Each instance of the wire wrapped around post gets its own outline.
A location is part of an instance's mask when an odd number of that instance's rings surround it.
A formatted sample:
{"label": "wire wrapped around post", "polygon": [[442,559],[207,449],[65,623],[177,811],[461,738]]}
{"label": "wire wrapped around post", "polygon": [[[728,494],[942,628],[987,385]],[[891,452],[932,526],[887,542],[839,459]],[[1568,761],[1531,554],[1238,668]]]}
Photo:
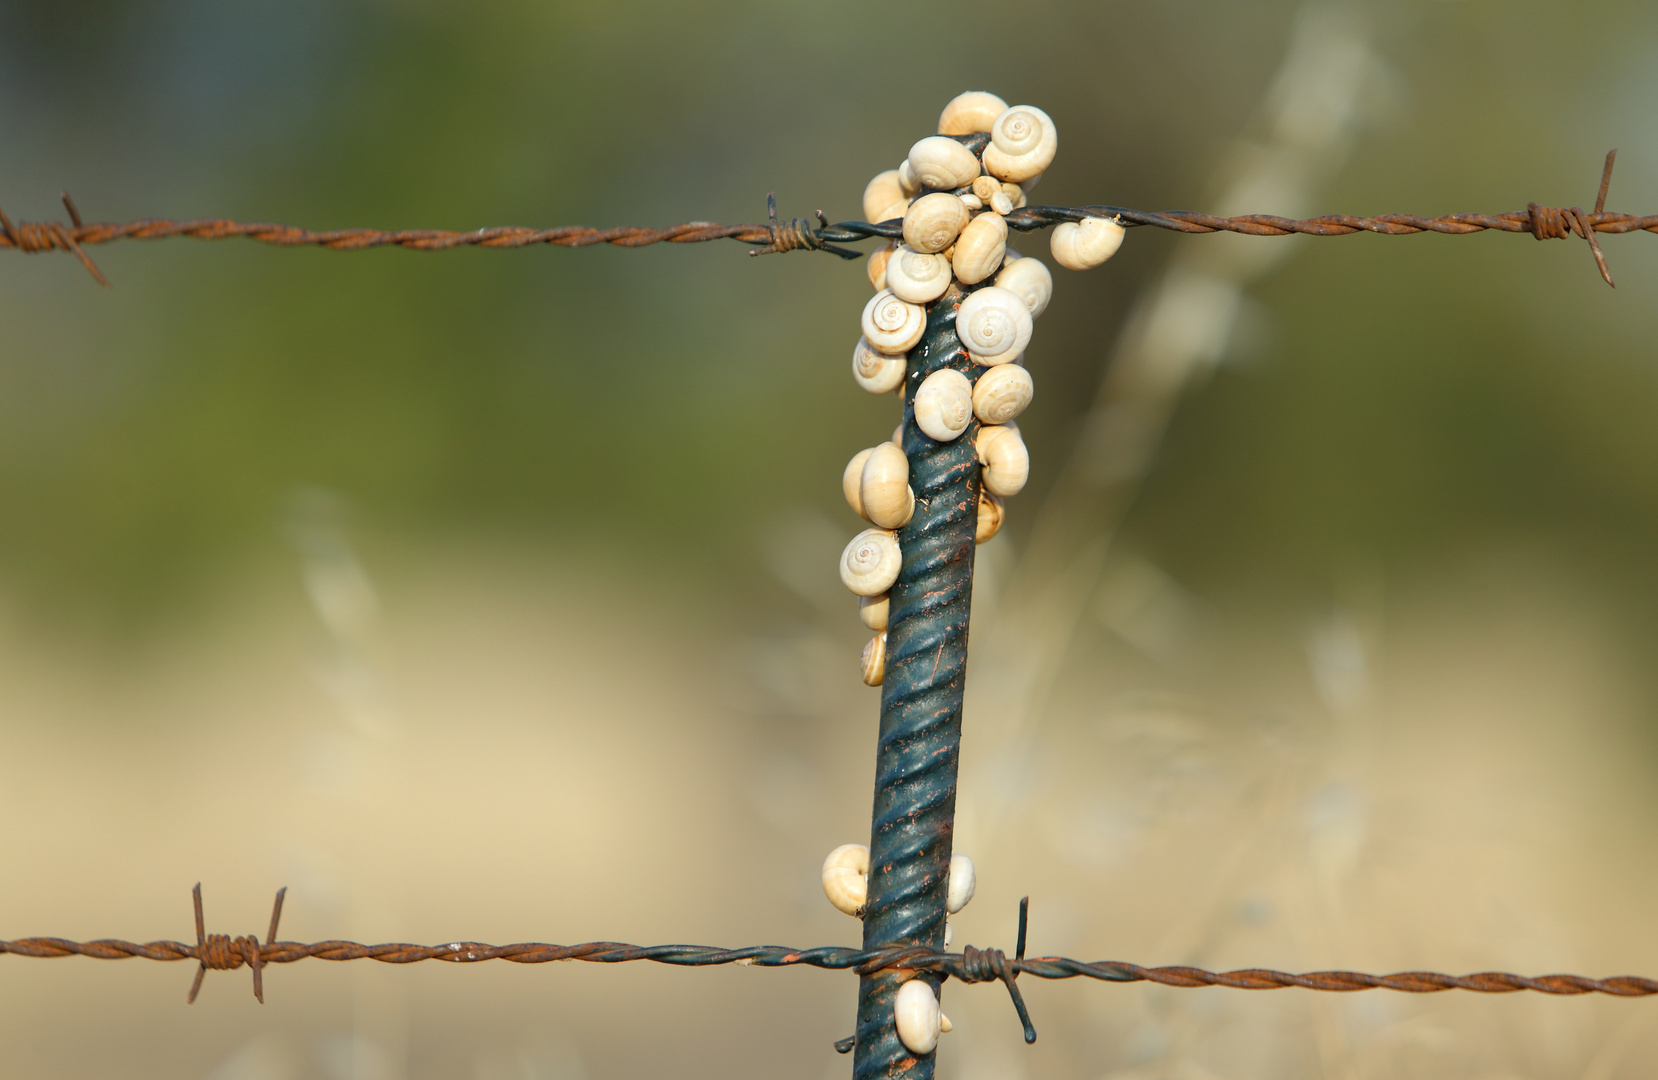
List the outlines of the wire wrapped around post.
{"label": "wire wrapped around post", "polygon": [[[955,805],[980,476],[974,443],[978,421],[950,442],[935,442],[916,426],[913,401],[916,389],[930,373],[949,367],[971,378],[973,364],[955,332],[956,310],[970,292],[957,284],[928,307],[925,335],[909,353],[902,441],[916,498],[914,517],[899,533],[903,564],[892,590],[879,733],[867,899],[863,919],[864,949],[910,946],[943,949]],[[854,1064],[855,1080],[930,1080],[934,1054],[915,1055],[899,1041],[894,1023],[894,995],[907,977],[924,978],[938,991],[943,980],[941,973],[888,970],[863,975],[860,980]]]}

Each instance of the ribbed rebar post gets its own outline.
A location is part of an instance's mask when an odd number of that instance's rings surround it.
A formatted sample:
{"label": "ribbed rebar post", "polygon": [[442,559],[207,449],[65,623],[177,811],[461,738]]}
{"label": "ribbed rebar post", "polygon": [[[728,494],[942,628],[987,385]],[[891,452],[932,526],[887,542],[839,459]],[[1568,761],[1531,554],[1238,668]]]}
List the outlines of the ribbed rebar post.
{"label": "ribbed rebar post", "polygon": [[[921,341],[908,355],[903,436],[916,502],[913,518],[899,533],[903,565],[891,592],[872,823],[870,875],[863,924],[863,947],[922,946],[943,949],[955,804],[980,475],[974,447],[976,420],[955,441],[937,443],[915,426],[914,391],[929,374],[948,366],[972,378],[972,364],[954,329],[957,309],[968,293],[958,284],[928,307],[927,326]],[[934,1055],[914,1055],[898,1040],[892,1008],[897,989],[908,976],[926,979],[938,990],[940,975],[886,970],[860,979],[854,1067],[855,1080],[931,1080]]]}

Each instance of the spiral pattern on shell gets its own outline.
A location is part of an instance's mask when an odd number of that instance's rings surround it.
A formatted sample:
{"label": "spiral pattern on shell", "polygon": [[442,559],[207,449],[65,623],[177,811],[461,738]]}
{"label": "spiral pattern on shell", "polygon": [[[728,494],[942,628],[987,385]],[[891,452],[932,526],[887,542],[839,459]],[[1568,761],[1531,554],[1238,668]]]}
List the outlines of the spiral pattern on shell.
{"label": "spiral pattern on shell", "polygon": [[905,355],[884,353],[873,348],[866,337],[860,337],[854,350],[852,362],[854,379],[860,387],[871,393],[880,394],[890,393],[898,388],[903,381],[907,366]]}
{"label": "spiral pattern on shell", "polygon": [[1012,258],[1012,252],[995,279],[994,285],[1014,291],[1024,299],[1031,312],[1033,319],[1043,313],[1052,297],[1052,275],[1044,263],[1034,258]]}
{"label": "spiral pattern on shell", "polygon": [[917,252],[905,245],[900,245],[888,263],[886,287],[902,299],[910,303],[925,304],[937,299],[950,287],[952,273],[952,263],[941,255]]}
{"label": "spiral pattern on shell", "polygon": [[853,916],[860,916],[867,896],[867,875],[869,868],[869,847],[861,844],[845,844],[833,849],[826,858],[822,868],[821,879],[825,895],[836,909]]}
{"label": "spiral pattern on shell", "polygon": [[988,366],[1012,361],[1024,350],[1032,335],[1033,323],[1029,308],[1016,292],[992,285],[975,292],[962,303],[958,316],[958,332],[976,363]]}
{"label": "spiral pattern on shell", "polygon": [[927,376],[915,393],[913,399],[913,409],[916,425],[931,438],[941,442],[955,439],[965,431],[973,416],[972,387],[968,379],[959,372],[949,369],[942,369]]}
{"label": "spiral pattern on shell", "polygon": [[1028,407],[1034,395],[1034,384],[1031,375],[1024,367],[1014,364],[1006,364],[993,367],[981,375],[973,388],[972,399],[974,412],[983,424],[1000,425],[1015,419]]}
{"label": "spiral pattern on shell", "polygon": [[968,222],[970,214],[959,198],[946,192],[936,192],[921,197],[910,204],[903,216],[903,237],[906,244],[915,251],[930,254],[942,252],[951,245]]}
{"label": "spiral pattern on shell", "polygon": [[873,527],[857,535],[844,550],[840,563],[841,580],[851,592],[861,596],[872,596],[888,590],[897,579],[902,559],[899,542],[891,531]]}
{"label": "spiral pattern on shell", "polygon": [[984,149],[983,164],[991,174],[1002,180],[1017,183],[1033,179],[1050,165],[1057,150],[1057,130],[1048,114],[1033,106],[1020,105],[1012,107],[998,117],[991,126],[991,144]]}
{"label": "spiral pattern on shell", "polygon": [[905,353],[919,341],[925,326],[926,315],[923,309],[896,296],[889,288],[875,294],[866,305],[861,320],[864,338],[878,351],[890,354]]}

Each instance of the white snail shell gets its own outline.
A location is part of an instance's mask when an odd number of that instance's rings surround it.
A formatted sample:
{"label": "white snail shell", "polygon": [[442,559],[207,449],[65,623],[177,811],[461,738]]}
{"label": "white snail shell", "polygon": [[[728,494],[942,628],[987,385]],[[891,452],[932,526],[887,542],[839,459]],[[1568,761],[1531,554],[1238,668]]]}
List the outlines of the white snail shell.
{"label": "white snail shell", "polygon": [[937,192],[915,199],[903,214],[903,235],[905,243],[913,250],[928,254],[941,252],[952,245],[969,220],[969,212],[959,198],[946,192]]}
{"label": "white snail shell", "polygon": [[885,631],[888,626],[888,618],[890,606],[890,594],[885,592],[875,596],[859,597],[858,610],[860,621],[868,628],[875,631]]}
{"label": "white snail shell", "polygon": [[822,868],[822,885],[826,896],[837,909],[849,915],[860,916],[867,897],[867,875],[869,867],[869,847],[859,844],[846,844],[833,849],[826,858]]}
{"label": "white snail shell", "polygon": [[1019,294],[1001,287],[992,286],[973,293],[962,302],[958,311],[956,327],[960,339],[976,363],[989,366],[1013,361],[1028,345],[1033,331],[1032,315],[1029,308]]}
{"label": "white snail shell", "polygon": [[891,392],[902,384],[906,372],[907,362],[903,354],[887,354],[871,347],[867,338],[861,336],[853,352],[852,366],[854,377],[859,386],[871,393],[882,394]]}
{"label": "white snail shell", "polygon": [[972,398],[975,415],[986,425],[1000,425],[1017,418],[1030,404],[1034,393],[1034,382],[1028,370],[1017,364],[1005,364],[993,367],[980,376],[973,389]]}
{"label": "white snail shell", "polygon": [[897,171],[899,175],[899,183],[904,195],[912,198],[920,193],[922,185],[907,157],[901,163]]}
{"label": "white snail shell", "polygon": [[903,423],[902,422],[895,428],[890,441],[901,448],[903,444]]}
{"label": "white snail shell", "polygon": [[1126,229],[1113,219],[1090,217],[1079,223],[1065,221],[1055,228],[1050,241],[1050,247],[1054,257],[1061,265],[1074,270],[1085,270],[1098,266],[1110,258],[1120,248]]}
{"label": "white snail shell", "polygon": [[984,206],[984,202],[975,194],[969,192],[958,196],[964,206],[971,212],[982,210]]}
{"label": "white snail shell", "polygon": [[950,286],[952,270],[951,263],[941,255],[917,252],[905,245],[900,245],[886,266],[887,287],[901,299],[913,304],[925,304],[940,297]]}
{"label": "white snail shell", "polygon": [[1009,425],[981,426],[976,441],[975,448],[983,469],[983,487],[996,495],[1006,497],[1018,494],[1028,480],[1030,463],[1028,451],[1016,428]]}
{"label": "white snail shell", "polygon": [[1015,292],[1025,301],[1030,310],[1033,319],[1043,313],[1052,297],[1052,274],[1040,260],[1019,256],[1009,251],[1009,258],[995,278],[995,285]]}
{"label": "white snail shell", "polygon": [[941,1014],[938,1001],[931,986],[922,978],[913,978],[900,986],[894,1001],[894,1020],[900,1040],[908,1050],[919,1055],[931,1053],[936,1047],[941,1028]]}
{"label": "white snail shell", "polygon": [[886,267],[897,246],[895,242],[890,242],[870,254],[866,268],[871,284],[876,291],[886,288]]}
{"label": "white snail shell", "polygon": [[910,520],[914,506],[914,495],[908,484],[909,464],[902,448],[888,442],[872,448],[862,470],[860,481],[860,501],[866,518],[879,527],[885,529],[899,529]]}
{"label": "white snail shell", "polygon": [[951,914],[959,913],[970,901],[976,890],[976,878],[974,865],[971,859],[964,854],[957,853],[952,855],[950,862],[946,910]]}
{"label": "white snail shell", "polygon": [[[953,1031],[953,1025],[946,1015],[940,1012],[940,1027],[941,1033],[949,1033]],[[947,923],[947,937],[949,932]]]}
{"label": "white snail shell", "polygon": [[998,191],[989,201],[990,208],[997,214],[1005,216],[1013,212],[1015,206],[1008,196]]}
{"label": "white snail shell", "polygon": [[864,684],[873,687],[883,685],[886,654],[886,634],[882,632],[873,637],[863,650],[861,658],[861,677]]}
{"label": "white snail shell", "polygon": [[965,284],[975,284],[987,278],[1001,267],[1004,259],[1008,229],[1001,216],[993,213],[980,215],[971,220],[958,237],[951,262],[955,277]]}
{"label": "white snail shell", "polygon": [[969,91],[955,97],[945,106],[939,121],[938,130],[940,135],[960,135],[990,131],[994,120],[1007,110],[1007,105],[999,96],[983,91]]}
{"label": "white snail shell", "polygon": [[899,543],[891,531],[873,527],[858,534],[843,551],[839,567],[841,579],[849,590],[860,596],[874,596],[888,590],[897,579],[902,559]]}
{"label": "white snail shell", "polygon": [[948,442],[960,436],[966,429],[973,415],[971,382],[960,372],[947,368],[932,372],[921,384],[914,395],[913,408],[916,424],[929,437],[940,442]]}
{"label": "white snail shell", "polygon": [[977,513],[975,539],[975,544],[981,544],[986,542],[998,533],[1005,519],[1005,505],[1000,497],[987,490],[981,490]]}
{"label": "white snail shell", "polygon": [[864,466],[873,452],[873,447],[861,451],[851,459],[843,472],[843,494],[852,510],[860,517],[868,519],[861,500],[861,479]]}
{"label": "white snail shell", "polygon": [[864,337],[878,351],[890,354],[901,354],[913,347],[920,339],[925,329],[926,315],[922,307],[898,298],[889,288],[875,294],[866,305],[861,320]]}
{"label": "white snail shell", "polygon": [[1002,184],[992,176],[982,175],[973,180],[972,187],[973,193],[983,202],[988,203],[994,196],[1002,191]]}
{"label": "white snail shell", "polygon": [[902,188],[898,169],[880,172],[869,182],[863,194],[862,207],[867,219],[872,222],[882,220],[873,216],[894,203],[906,198],[907,194]]}
{"label": "white snail shell", "polygon": [[894,220],[899,220],[905,217],[908,209],[912,202],[911,198],[905,197],[887,206],[870,218],[872,223],[877,223]]}
{"label": "white snail shell", "polygon": [[990,174],[1002,180],[1016,183],[1034,178],[1052,163],[1057,149],[1057,130],[1047,114],[1034,106],[1018,105],[1010,108],[998,116],[991,126],[991,142],[983,152],[983,164]]}
{"label": "white snail shell", "polygon": [[916,178],[927,188],[949,191],[970,184],[981,172],[979,159],[961,143],[952,138],[934,135],[921,139],[912,146],[907,159]]}

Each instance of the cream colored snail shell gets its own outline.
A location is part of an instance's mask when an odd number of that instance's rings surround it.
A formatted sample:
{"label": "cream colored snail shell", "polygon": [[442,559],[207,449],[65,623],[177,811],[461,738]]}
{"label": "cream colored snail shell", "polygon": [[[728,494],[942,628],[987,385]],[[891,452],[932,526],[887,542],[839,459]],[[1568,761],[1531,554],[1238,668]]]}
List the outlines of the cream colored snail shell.
{"label": "cream colored snail shell", "polygon": [[1015,253],[1009,252],[1009,258],[995,278],[995,285],[1015,292],[1025,301],[1030,310],[1033,319],[1043,313],[1052,296],[1052,276],[1045,264],[1034,258],[1015,257]]}
{"label": "cream colored snail shell", "polygon": [[864,647],[861,658],[861,675],[863,683],[874,688],[883,684],[886,658],[886,633],[882,632],[873,637]]}
{"label": "cream colored snail shell", "polygon": [[822,886],[826,896],[834,907],[846,914],[860,918],[867,896],[867,875],[869,867],[869,847],[859,844],[846,844],[833,849],[825,859],[822,869]]}
{"label": "cream colored snail shell", "polygon": [[996,118],[990,127],[991,141],[983,152],[984,166],[989,173],[999,179],[1015,183],[1028,180],[1038,175],[1052,163],[1057,149],[1057,131],[1050,117],[1035,106],[1019,105],[1010,108]]}
{"label": "cream colored snail shell", "polygon": [[940,117],[938,129],[940,135],[961,135],[990,131],[995,119],[1008,109],[1005,101],[996,95],[982,91],[968,91],[953,98],[945,107]]}
{"label": "cream colored snail shell", "polygon": [[863,468],[860,480],[859,498],[865,517],[878,527],[885,529],[898,529],[909,521],[914,509],[914,497],[909,485],[909,463],[902,449],[888,441],[872,448]]}
{"label": "cream colored snail shell", "polygon": [[946,907],[949,914],[959,913],[970,901],[976,890],[976,878],[974,865],[971,859],[964,854],[957,853],[952,855],[950,862]]}
{"label": "cream colored snail shell", "polygon": [[874,394],[890,393],[902,384],[907,368],[907,362],[904,354],[887,354],[871,347],[867,338],[861,336],[853,352],[852,367],[855,380],[864,390]]}
{"label": "cream colored snail shell", "polygon": [[920,193],[922,185],[907,157],[900,164],[897,170],[900,187],[905,196],[912,198]]}
{"label": "cream colored snail shell", "polygon": [[888,262],[897,247],[896,242],[890,242],[870,254],[866,268],[871,284],[876,291],[886,288],[886,269]]}
{"label": "cream colored snail shell", "polygon": [[1080,222],[1065,222],[1055,227],[1049,246],[1056,261],[1070,270],[1087,270],[1100,265],[1114,255],[1121,245],[1125,234],[1125,228],[1113,219],[1090,217]]}
{"label": "cream colored snail shell", "polygon": [[973,416],[971,383],[961,372],[946,368],[931,373],[921,384],[913,397],[913,409],[916,425],[929,437],[940,442],[948,442],[960,436],[966,429]]}
{"label": "cream colored snail shell", "polygon": [[994,178],[987,175],[981,175],[974,180],[971,186],[973,192],[983,203],[988,203],[994,196],[1002,191],[1002,184]]}
{"label": "cream colored snail shell", "polygon": [[983,468],[983,487],[998,496],[1007,497],[1018,494],[1028,480],[1030,463],[1028,451],[1015,428],[1008,425],[995,426],[981,426],[974,446]]}
{"label": "cream colored snail shell", "polygon": [[993,367],[980,376],[973,388],[972,399],[975,414],[984,425],[1000,425],[1017,418],[1030,404],[1034,393],[1034,382],[1028,370],[1017,364],[1010,363]]}
{"label": "cream colored snail shell", "polygon": [[907,159],[915,176],[925,188],[948,191],[970,184],[981,172],[980,162],[973,152],[953,138],[935,135],[923,138],[912,146]]}
{"label": "cream colored snail shell", "polygon": [[894,444],[902,447],[903,443],[903,423],[901,423],[895,428],[890,441]]}
{"label": "cream colored snail shell", "polygon": [[887,206],[871,218],[871,223],[877,223],[894,220],[900,220],[904,218],[912,201],[910,197],[905,197]]}
{"label": "cream colored snail shell", "polygon": [[1004,216],[1012,213],[1015,208],[1014,204],[1006,194],[997,191],[989,201],[990,208],[997,214]]}
{"label": "cream colored snail shell", "polygon": [[851,459],[843,472],[843,494],[852,510],[861,518],[868,520],[861,499],[861,479],[864,466],[873,452],[873,447],[861,451]]}
{"label": "cream colored snail shell", "polygon": [[969,220],[969,212],[959,198],[946,192],[936,192],[916,199],[903,214],[903,239],[912,250],[929,254],[941,252],[952,245]]}
{"label": "cream colored snail shell", "polygon": [[879,632],[887,630],[890,605],[890,594],[883,591],[880,595],[859,597],[858,610],[860,621],[871,630]]}
{"label": "cream colored snail shell", "polygon": [[1001,216],[991,213],[973,218],[961,233],[956,242],[952,259],[953,275],[964,284],[975,284],[986,279],[1001,267],[1004,259],[1008,229]]}
{"label": "cream colored snail shell", "polygon": [[888,590],[897,579],[902,559],[899,543],[891,531],[872,527],[858,534],[843,551],[839,567],[841,580],[851,592],[861,596],[874,596]]}
{"label": "cream colored snail shell", "polygon": [[937,998],[930,984],[921,978],[913,978],[901,985],[894,999],[894,1019],[899,1039],[908,1050],[919,1055],[929,1054],[935,1049],[941,1030],[941,1013]]}
{"label": "cream colored snail shell", "polygon": [[952,273],[951,263],[941,255],[917,252],[905,245],[900,245],[886,266],[886,287],[901,299],[914,304],[926,304],[938,298],[950,287]]}
{"label": "cream colored snail shell", "polygon": [[1005,519],[1005,505],[1000,497],[987,490],[981,490],[977,513],[975,539],[975,544],[982,544],[993,538],[999,531]]}
{"label": "cream colored snail shell", "polygon": [[[953,1025],[946,1015],[940,1012],[940,1027],[941,1033],[949,1033],[953,1031]],[[948,933],[948,924],[947,926],[947,935]]]}
{"label": "cream colored snail shell", "polygon": [[898,170],[894,169],[879,173],[869,182],[863,194],[862,207],[867,219],[872,222],[882,220],[873,216],[894,203],[906,198],[906,192],[902,189]]}
{"label": "cream colored snail shell", "polygon": [[975,363],[988,366],[1010,362],[1024,350],[1031,338],[1033,326],[1030,310],[1020,295],[1008,289],[993,286],[973,292],[960,304],[955,330]]}
{"label": "cream colored snail shell", "polygon": [[875,294],[866,305],[861,321],[864,338],[878,351],[890,354],[901,354],[913,347],[920,339],[925,329],[926,319],[925,311],[920,306],[905,301],[895,295],[889,288]]}
{"label": "cream colored snail shell", "polygon": [[983,200],[973,193],[969,192],[957,196],[965,207],[971,212],[982,210],[984,206]]}

